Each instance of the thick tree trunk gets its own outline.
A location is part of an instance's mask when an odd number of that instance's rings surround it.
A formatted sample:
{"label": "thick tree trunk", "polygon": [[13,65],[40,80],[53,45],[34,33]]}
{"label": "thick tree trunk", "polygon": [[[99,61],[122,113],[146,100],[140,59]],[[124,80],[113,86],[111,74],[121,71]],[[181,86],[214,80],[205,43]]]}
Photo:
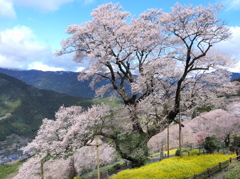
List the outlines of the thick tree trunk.
{"label": "thick tree trunk", "polygon": [[225,139],[224,138],[225,147],[229,147],[230,141],[230,135],[227,135]]}
{"label": "thick tree trunk", "polygon": [[144,133],[140,133],[136,131],[134,131],[130,133],[121,134],[117,135],[115,139],[114,140],[116,145],[116,149],[122,158],[123,158],[131,162],[132,169],[133,168],[143,166],[148,160],[149,162],[148,155],[149,150],[147,144],[149,140],[148,136]]}

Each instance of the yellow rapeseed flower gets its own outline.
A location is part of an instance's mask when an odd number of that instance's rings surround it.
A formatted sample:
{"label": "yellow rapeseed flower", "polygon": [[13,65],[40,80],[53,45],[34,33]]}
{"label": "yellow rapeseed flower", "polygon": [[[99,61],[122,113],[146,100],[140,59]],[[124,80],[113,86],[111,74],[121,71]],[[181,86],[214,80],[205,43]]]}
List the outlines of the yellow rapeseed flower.
{"label": "yellow rapeseed flower", "polygon": [[179,157],[174,157],[162,160],[163,161],[153,163],[136,169],[130,169],[124,170],[120,172],[116,175],[112,176],[111,179],[132,179],[130,178],[139,179],[157,179],[161,178],[168,179],[184,179],[189,178],[196,174],[200,173],[204,171],[208,168],[210,168],[219,163],[227,160],[231,157],[235,157],[235,154],[231,155],[213,154],[211,155],[189,156],[185,156],[181,158]]}

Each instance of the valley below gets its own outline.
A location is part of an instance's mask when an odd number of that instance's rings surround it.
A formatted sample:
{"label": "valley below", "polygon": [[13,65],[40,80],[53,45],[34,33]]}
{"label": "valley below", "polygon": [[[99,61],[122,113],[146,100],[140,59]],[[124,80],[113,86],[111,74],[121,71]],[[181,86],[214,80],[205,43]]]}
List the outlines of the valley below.
{"label": "valley below", "polygon": [[10,136],[7,136],[6,140],[2,141],[0,141],[0,164],[9,163],[14,163],[18,161],[23,160],[29,157],[31,155],[25,154],[23,154],[22,147],[26,146],[28,142],[32,141],[31,140],[30,138],[22,137],[19,136],[15,134],[11,134]]}

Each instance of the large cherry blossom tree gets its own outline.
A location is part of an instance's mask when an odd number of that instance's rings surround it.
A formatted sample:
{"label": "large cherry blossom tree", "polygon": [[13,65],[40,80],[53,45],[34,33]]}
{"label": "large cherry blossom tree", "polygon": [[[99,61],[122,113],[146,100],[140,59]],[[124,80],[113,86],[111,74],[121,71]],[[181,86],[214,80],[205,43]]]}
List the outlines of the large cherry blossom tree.
{"label": "large cherry blossom tree", "polygon": [[[228,39],[231,35],[227,26],[217,16],[221,8],[218,4],[205,7],[199,6],[195,7],[176,4],[170,13],[165,13],[157,9],[150,9],[135,18],[118,4],[109,3],[100,6],[92,12],[92,20],[80,25],[70,25],[66,32],[72,35],[67,39],[62,41],[62,49],[56,52],[57,56],[71,53],[75,54],[73,60],[79,63],[88,63],[87,67],[79,74],[79,80],[84,80],[92,77],[92,87],[101,80],[105,79],[110,82],[96,91],[97,96],[101,96],[111,88],[123,100],[124,105],[115,110],[108,110],[104,107],[95,108],[94,112],[76,124],[65,121],[64,125],[73,125],[71,129],[65,126],[46,135],[55,135],[50,143],[40,143],[51,152],[62,153],[87,144],[89,136],[100,135],[110,139],[121,157],[131,161],[133,167],[141,166],[146,162],[148,154],[147,144],[150,138],[163,130],[174,121],[180,110],[180,101],[182,111],[190,112],[197,107],[207,105],[213,106],[213,100],[234,88],[229,82],[230,74],[225,70],[232,60],[231,58],[223,55],[213,49],[215,44]],[[40,129],[44,132],[43,127],[52,121],[45,121]],[[61,145],[55,141],[63,136]],[[66,129],[73,130],[68,135]]]}

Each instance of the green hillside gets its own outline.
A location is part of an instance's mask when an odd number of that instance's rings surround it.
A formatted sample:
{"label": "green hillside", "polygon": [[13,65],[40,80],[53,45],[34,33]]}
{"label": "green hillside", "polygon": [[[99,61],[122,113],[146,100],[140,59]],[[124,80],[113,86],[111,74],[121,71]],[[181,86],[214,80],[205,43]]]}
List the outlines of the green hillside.
{"label": "green hillside", "polygon": [[14,78],[1,73],[0,74],[0,140],[4,140],[7,136],[13,133],[17,134],[21,136],[32,137],[36,134],[37,131],[42,122],[42,118],[54,118],[54,113],[58,110],[60,106],[64,105],[65,106],[80,105],[86,108],[87,107],[93,104],[93,102],[91,99],[87,99],[76,97],[71,96],[64,94],[46,90],[41,90],[26,84],[26,83]]}

